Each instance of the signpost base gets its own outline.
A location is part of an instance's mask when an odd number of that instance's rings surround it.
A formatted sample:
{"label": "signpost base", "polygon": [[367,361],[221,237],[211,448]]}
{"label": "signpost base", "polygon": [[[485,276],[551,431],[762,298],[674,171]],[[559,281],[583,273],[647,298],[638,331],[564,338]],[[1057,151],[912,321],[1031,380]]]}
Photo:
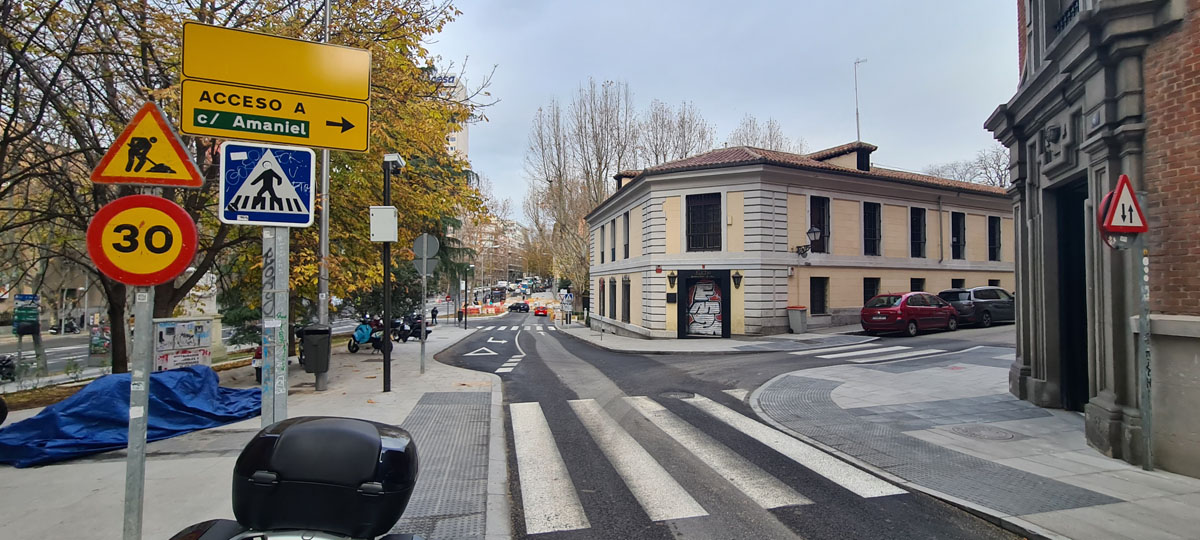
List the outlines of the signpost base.
{"label": "signpost base", "polygon": [[148,408],[149,378],[152,370],[154,325],[152,321],[155,289],[148,286],[135,287],[133,314],[135,319],[134,340],[129,364],[131,376],[127,465],[125,491],[123,539],[128,540],[141,540],[142,534],[145,463]]}
{"label": "signpost base", "polygon": [[285,227],[263,227],[262,312],[262,360],[263,364],[261,425],[264,427],[287,418],[288,362],[287,348],[290,327],[288,323],[289,297],[289,229]]}

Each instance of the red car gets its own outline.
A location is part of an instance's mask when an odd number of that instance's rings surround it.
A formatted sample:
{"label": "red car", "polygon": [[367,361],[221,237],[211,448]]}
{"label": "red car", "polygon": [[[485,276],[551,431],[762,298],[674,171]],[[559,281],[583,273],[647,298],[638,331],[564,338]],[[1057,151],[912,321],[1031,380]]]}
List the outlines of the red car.
{"label": "red car", "polygon": [[548,309],[544,306],[537,306],[532,313],[536,316],[548,316]]}
{"label": "red car", "polygon": [[866,333],[871,334],[882,332],[903,332],[909,336],[915,336],[922,330],[935,329],[958,330],[958,315],[954,307],[944,300],[935,295],[922,292],[910,292],[908,293],[893,293],[877,295],[869,300],[861,310],[861,325]]}

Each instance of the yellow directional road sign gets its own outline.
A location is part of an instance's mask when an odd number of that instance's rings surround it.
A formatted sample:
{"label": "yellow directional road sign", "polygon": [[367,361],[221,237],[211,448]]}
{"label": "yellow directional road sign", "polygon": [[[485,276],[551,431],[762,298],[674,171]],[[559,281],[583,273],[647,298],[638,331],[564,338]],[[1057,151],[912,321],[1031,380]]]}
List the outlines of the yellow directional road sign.
{"label": "yellow directional road sign", "polygon": [[356,151],[366,151],[369,112],[367,103],[289,93],[195,80],[183,80],[181,100],[183,110],[181,131],[185,133],[231,139],[240,139]]}
{"label": "yellow directional road sign", "polygon": [[284,91],[300,92],[361,101],[369,99],[371,57],[368,50],[306,41],[247,31],[188,22],[184,24],[183,78],[208,80],[253,86]]}

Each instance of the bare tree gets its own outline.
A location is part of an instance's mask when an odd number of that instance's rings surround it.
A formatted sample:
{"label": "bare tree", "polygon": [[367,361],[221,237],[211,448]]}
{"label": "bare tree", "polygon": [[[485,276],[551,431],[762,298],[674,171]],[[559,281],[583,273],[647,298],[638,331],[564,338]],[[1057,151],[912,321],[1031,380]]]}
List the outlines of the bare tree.
{"label": "bare tree", "polygon": [[691,101],[681,103],[675,115],[675,141],[673,147],[672,159],[681,159],[711,150],[714,146],[714,128],[702,116]]}
{"label": "bare tree", "polygon": [[804,153],[804,139],[793,140],[785,135],[780,124],[771,117],[765,125],[759,123],[755,116],[747,113],[738,125],[726,139],[726,146],[749,146],[771,150],[795,153]]}
{"label": "bare tree", "polygon": [[568,142],[575,168],[583,182],[583,189],[593,205],[597,205],[607,197],[611,177],[615,172],[634,165],[637,160],[637,119],[631,103],[632,95],[627,84],[623,82],[606,81],[598,84],[594,79],[589,79],[588,83],[579,89],[570,106],[570,121],[568,133]]}
{"label": "bare tree", "polygon": [[966,182],[976,182],[977,178],[977,170],[973,160],[961,160],[950,162],[932,165],[925,168],[923,173],[933,176]]}
{"label": "bare tree", "polygon": [[675,121],[674,114],[669,105],[656,99],[651,102],[649,109],[642,119],[639,146],[642,162],[652,166],[660,164],[675,159],[679,125]]}
{"label": "bare tree", "polygon": [[1009,154],[1008,148],[997,144],[988,148],[978,151],[974,158],[932,165],[923,170],[925,174],[961,181],[981,184],[1005,188],[1010,185]]}

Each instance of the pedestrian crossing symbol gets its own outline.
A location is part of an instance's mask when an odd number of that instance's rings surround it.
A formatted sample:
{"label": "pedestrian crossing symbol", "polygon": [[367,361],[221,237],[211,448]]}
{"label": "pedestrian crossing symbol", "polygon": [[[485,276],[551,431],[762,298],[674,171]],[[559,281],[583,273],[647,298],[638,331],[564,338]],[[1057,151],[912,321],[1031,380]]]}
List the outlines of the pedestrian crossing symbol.
{"label": "pedestrian crossing symbol", "polygon": [[313,184],[315,169],[315,155],[311,149],[264,144],[225,142],[221,147],[220,221],[228,224],[306,227],[313,223]]}

